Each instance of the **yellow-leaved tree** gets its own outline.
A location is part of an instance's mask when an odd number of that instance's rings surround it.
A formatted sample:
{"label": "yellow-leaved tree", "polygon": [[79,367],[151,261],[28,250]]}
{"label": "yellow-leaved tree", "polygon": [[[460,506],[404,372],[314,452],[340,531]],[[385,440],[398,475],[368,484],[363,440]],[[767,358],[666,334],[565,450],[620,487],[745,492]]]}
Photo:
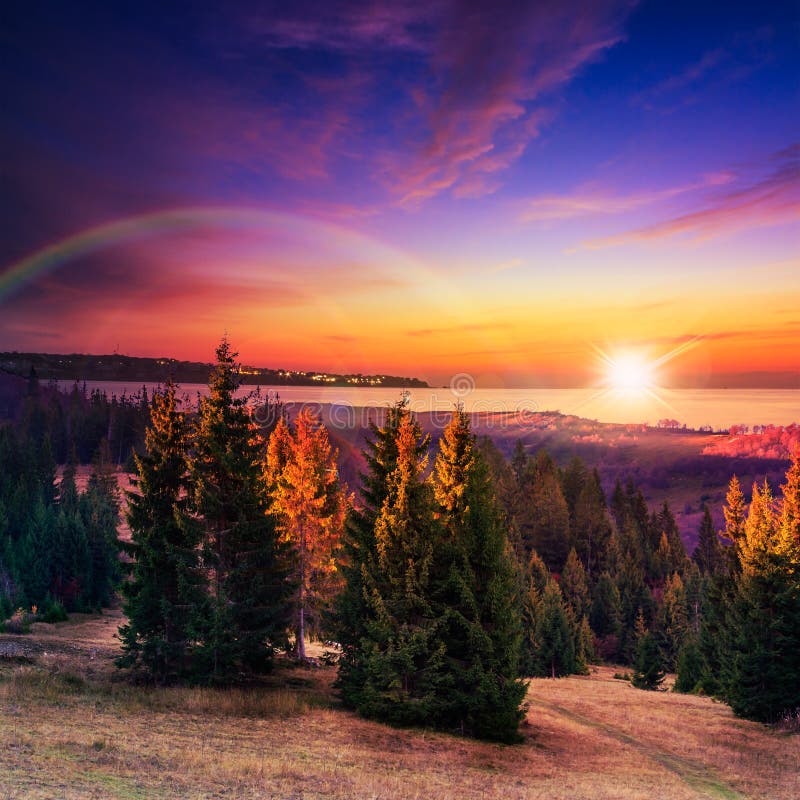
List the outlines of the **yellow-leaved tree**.
{"label": "yellow-leaved tree", "polygon": [[277,516],[282,537],[292,548],[295,581],[294,604],[296,654],[299,659],[306,660],[305,640],[307,632],[317,629],[321,615],[340,587],[335,558],[341,542],[348,500],[340,483],[336,464],[337,454],[331,446],[326,428],[312,410],[303,408],[292,425],[281,419],[270,437],[267,458],[267,478],[271,488],[272,510]]}

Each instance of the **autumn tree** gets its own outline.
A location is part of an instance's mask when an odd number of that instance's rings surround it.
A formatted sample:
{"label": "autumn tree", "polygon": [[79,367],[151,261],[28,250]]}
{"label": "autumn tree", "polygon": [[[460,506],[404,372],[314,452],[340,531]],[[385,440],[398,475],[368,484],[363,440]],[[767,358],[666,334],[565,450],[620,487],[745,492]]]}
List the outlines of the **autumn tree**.
{"label": "autumn tree", "polygon": [[790,467],[786,474],[786,483],[781,486],[782,494],[781,509],[778,536],[778,549],[783,554],[793,563],[795,571],[800,567],[800,445],[794,449]]}
{"label": "autumn tree", "polygon": [[302,660],[306,659],[305,638],[307,629],[319,630],[320,617],[331,601],[338,587],[338,578],[335,559],[340,545],[346,510],[345,496],[339,482],[336,462],[337,454],[331,447],[326,429],[310,408],[302,408],[292,428],[282,417],[270,437],[267,458],[267,479],[271,488],[272,511],[276,514],[283,540],[292,548],[296,587],[293,599],[295,619],[295,637],[297,657]]}

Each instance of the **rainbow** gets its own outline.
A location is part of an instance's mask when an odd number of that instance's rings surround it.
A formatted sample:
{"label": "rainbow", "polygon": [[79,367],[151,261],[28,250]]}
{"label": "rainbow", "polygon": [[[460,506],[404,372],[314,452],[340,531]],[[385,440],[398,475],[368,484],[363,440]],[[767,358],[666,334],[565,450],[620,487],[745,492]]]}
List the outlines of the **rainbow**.
{"label": "rainbow", "polygon": [[155,237],[178,231],[204,227],[262,229],[276,229],[308,237],[311,230],[330,244],[355,246],[381,256],[416,272],[424,271],[426,279],[431,280],[431,273],[410,257],[362,234],[312,217],[269,211],[259,208],[235,206],[204,206],[171,208],[113,220],[76,233],[46,246],[7,267],[0,275],[0,303],[36,278],[54,271],[70,261],[113,245]]}

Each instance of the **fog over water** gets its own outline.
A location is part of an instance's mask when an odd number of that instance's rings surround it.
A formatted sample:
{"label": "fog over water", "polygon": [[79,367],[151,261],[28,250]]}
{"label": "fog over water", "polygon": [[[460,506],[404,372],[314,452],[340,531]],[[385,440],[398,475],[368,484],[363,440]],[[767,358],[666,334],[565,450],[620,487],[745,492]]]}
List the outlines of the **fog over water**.
{"label": "fog over water", "polygon": [[[663,419],[675,420],[692,428],[710,426],[714,429],[726,429],[733,425],[786,425],[800,422],[800,390],[770,389],[661,389],[651,392],[626,392],[598,389],[489,389],[473,388],[466,378],[462,382],[454,381],[453,388],[409,389],[411,409],[420,412],[450,409],[457,402],[462,402],[466,410],[472,412],[508,412],[557,411],[603,422],[656,424]],[[396,388],[260,386],[262,395],[279,395],[284,402],[333,404],[356,407],[383,407],[399,399],[402,391]],[[141,390],[143,384],[134,382],[86,381],[87,391],[99,388],[110,394],[131,394]],[[198,394],[206,394],[207,386],[200,384],[182,384],[179,390],[194,402]],[[69,391],[73,382],[61,381],[58,388]],[[242,392],[252,392],[256,387],[243,386]],[[151,393],[158,384],[145,384]]]}

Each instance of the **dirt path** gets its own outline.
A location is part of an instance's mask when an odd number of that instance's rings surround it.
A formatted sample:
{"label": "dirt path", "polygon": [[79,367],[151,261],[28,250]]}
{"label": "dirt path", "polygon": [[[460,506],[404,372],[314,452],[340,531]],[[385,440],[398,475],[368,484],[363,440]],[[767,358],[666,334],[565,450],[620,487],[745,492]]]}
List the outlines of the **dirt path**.
{"label": "dirt path", "polygon": [[609,737],[634,749],[679,777],[702,797],[707,797],[723,800],[748,800],[748,796],[737,791],[725,783],[711,768],[699,762],[681,757],[644,743],[620,729],[605,722],[582,715],[560,705],[529,695],[527,699],[529,703],[555,712],[581,725],[600,731]]}

